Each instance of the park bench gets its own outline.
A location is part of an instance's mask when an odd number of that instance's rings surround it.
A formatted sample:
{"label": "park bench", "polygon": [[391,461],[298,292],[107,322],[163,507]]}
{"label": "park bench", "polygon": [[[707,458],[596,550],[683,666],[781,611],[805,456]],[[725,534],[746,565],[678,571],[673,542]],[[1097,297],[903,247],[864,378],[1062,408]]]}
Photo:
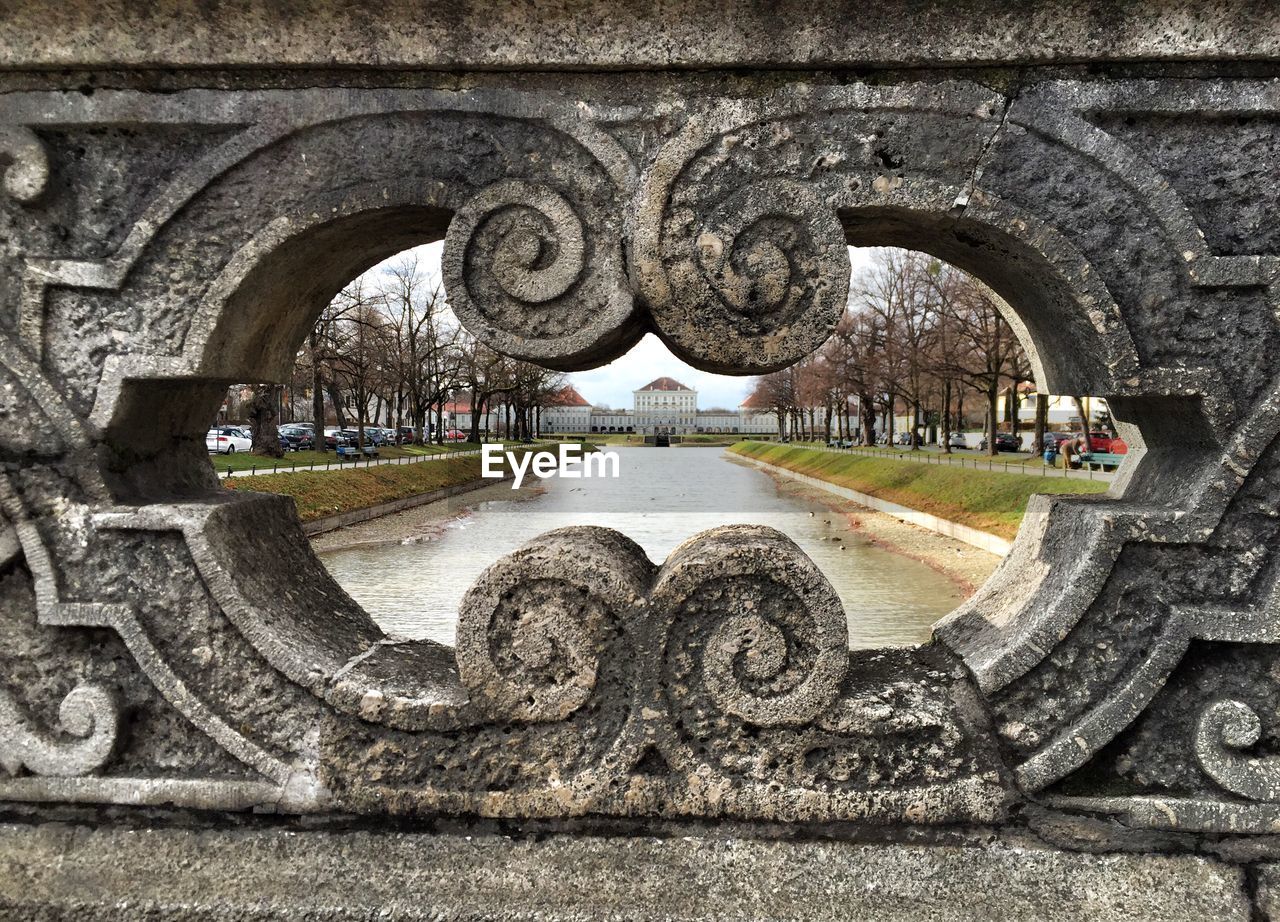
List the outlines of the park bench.
{"label": "park bench", "polygon": [[[336,453],[339,458],[353,457],[357,457],[361,454],[360,447],[353,445],[347,446],[339,445],[336,449]],[[374,458],[378,457],[378,450],[377,446],[366,444],[363,449],[363,455]]]}
{"label": "park bench", "polygon": [[1091,470],[1115,471],[1125,458],[1126,454],[1119,454],[1100,452],[1091,452],[1081,456],[1081,465]]}

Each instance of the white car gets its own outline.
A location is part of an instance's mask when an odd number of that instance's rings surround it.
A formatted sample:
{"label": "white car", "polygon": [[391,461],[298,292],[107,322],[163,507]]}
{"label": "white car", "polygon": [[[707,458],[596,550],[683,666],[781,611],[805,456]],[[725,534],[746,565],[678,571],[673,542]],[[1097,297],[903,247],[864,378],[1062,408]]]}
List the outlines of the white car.
{"label": "white car", "polygon": [[206,437],[206,446],[208,451],[214,453],[229,454],[239,451],[250,451],[252,447],[252,441],[237,427],[218,427],[209,430]]}

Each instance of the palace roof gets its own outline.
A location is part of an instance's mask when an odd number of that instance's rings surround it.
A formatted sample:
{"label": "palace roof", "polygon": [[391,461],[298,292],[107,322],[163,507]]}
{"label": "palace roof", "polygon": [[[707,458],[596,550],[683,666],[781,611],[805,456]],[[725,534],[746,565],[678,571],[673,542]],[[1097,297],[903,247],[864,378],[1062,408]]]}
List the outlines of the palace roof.
{"label": "palace roof", "polygon": [[546,406],[570,406],[587,407],[591,406],[590,402],[585,399],[572,385],[566,385],[565,387],[546,401]]}
{"label": "palace roof", "polygon": [[638,390],[641,391],[691,391],[693,390],[672,378],[664,376],[656,379]]}

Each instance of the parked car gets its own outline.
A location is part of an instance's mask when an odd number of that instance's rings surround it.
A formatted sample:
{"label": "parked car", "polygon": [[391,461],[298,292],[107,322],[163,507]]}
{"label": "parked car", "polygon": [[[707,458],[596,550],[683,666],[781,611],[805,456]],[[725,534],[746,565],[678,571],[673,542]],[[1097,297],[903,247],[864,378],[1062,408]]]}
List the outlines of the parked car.
{"label": "parked car", "polygon": [[1127,454],[1127,443],[1118,436],[1114,436],[1107,432],[1100,431],[1089,431],[1091,450],[1098,453]]}
{"label": "parked car", "polygon": [[952,449],[967,449],[968,445],[966,437],[962,433],[956,432],[952,432],[948,439],[948,447]]}
{"label": "parked car", "polygon": [[290,424],[279,428],[280,435],[288,440],[292,450],[306,450],[315,448],[314,427],[297,424]]}
{"label": "parked car", "polygon": [[345,447],[353,443],[343,433],[343,431],[335,427],[327,427],[324,431],[325,448],[329,450],[335,450],[339,447]]}
{"label": "parked car", "polygon": [[250,451],[252,447],[251,439],[244,434],[242,430],[237,427],[216,427],[209,430],[206,437],[206,447],[209,452],[225,454],[230,454],[240,451]]}
{"label": "parked car", "polygon": [[451,429],[446,432],[445,437],[446,441],[455,442],[462,442],[467,440],[467,434],[455,429]]}
{"label": "parked car", "polygon": [[[996,451],[1015,452],[1022,451],[1021,438],[1010,433],[996,433]],[[979,446],[979,451],[986,451],[988,446],[988,439],[984,437]]]}
{"label": "parked car", "polygon": [[[363,434],[363,443],[366,447],[371,446],[377,448],[383,443],[383,437],[378,429],[371,427],[365,427]],[[340,434],[346,439],[348,445],[355,446],[361,444],[360,431],[357,427],[340,430]]]}
{"label": "parked car", "polygon": [[[286,452],[297,450],[294,446],[283,432],[277,430],[278,443],[281,451]],[[252,449],[253,431],[251,427],[239,427],[239,431],[244,437],[250,441],[250,450]]]}
{"label": "parked car", "polygon": [[410,444],[416,442],[418,437],[416,430],[412,427],[401,426],[396,431],[398,444]]}
{"label": "parked car", "polygon": [[[383,438],[379,430],[374,427],[370,427],[366,426],[363,431],[363,445],[381,446]],[[361,434],[358,427],[350,427],[341,431],[351,444],[359,444],[361,440]]]}

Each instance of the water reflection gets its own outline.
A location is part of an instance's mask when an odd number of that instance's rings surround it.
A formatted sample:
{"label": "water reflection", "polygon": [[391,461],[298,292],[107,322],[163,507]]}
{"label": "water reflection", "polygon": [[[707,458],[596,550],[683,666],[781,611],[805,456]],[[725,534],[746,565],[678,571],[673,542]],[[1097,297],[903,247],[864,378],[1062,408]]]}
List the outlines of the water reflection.
{"label": "water reflection", "polygon": [[825,573],[842,600],[848,619],[852,648],[919,643],[928,638],[930,626],[964,598],[955,583],[921,563],[870,544],[827,506],[779,491],[770,476],[730,459],[721,448],[608,448],[619,455],[620,475],[617,479],[546,479],[534,494],[515,500],[508,484],[499,484],[454,500],[362,526],[360,541],[392,540],[321,552],[320,556],[334,577],[387,631],[453,644],[456,612],[464,592],[485,567],[542,531],[569,525],[598,525],[617,529],[641,545],[652,560],[662,561],[675,546],[699,531],[730,523],[768,524],[791,536]]}

